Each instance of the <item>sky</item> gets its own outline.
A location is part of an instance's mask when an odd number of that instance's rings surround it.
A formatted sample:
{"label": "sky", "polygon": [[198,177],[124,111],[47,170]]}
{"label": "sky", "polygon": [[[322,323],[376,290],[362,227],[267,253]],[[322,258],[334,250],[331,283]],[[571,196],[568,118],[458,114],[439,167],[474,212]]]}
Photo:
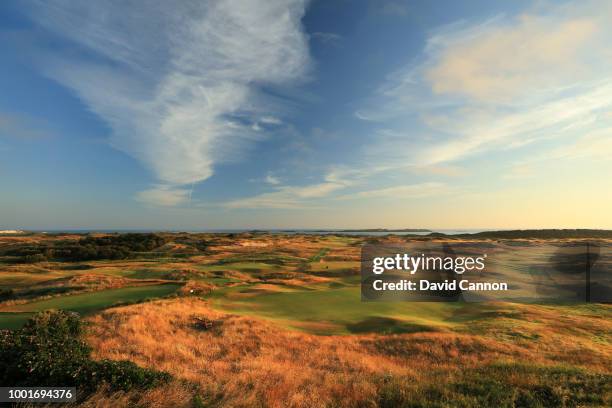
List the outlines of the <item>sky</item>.
{"label": "sky", "polygon": [[612,4],[604,1],[504,1],[299,0],[131,1],[4,0],[0,8],[0,229],[155,229],[354,228],[509,229],[518,228],[612,228]]}

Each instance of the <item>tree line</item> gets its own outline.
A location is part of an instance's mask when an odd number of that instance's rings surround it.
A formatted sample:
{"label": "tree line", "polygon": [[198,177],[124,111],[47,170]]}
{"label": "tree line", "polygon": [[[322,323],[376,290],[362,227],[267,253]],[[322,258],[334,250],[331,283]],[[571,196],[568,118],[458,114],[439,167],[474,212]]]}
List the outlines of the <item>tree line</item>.
{"label": "tree line", "polygon": [[110,235],[97,237],[89,236],[82,238],[77,241],[57,241],[48,243],[20,245],[7,248],[2,251],[1,255],[5,256],[14,257],[16,262],[29,263],[51,260],[56,261],[83,261],[109,259],[125,259],[131,257],[134,253],[150,251],[166,244],[166,239],[158,234],[148,233],[129,233],[125,234]]}

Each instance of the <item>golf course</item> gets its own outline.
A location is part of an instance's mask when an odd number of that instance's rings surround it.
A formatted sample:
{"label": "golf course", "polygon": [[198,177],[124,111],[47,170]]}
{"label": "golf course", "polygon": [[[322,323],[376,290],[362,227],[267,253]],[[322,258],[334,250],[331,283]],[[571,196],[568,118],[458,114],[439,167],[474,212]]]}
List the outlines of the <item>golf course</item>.
{"label": "golf course", "polygon": [[[86,339],[96,359],[129,360],[145,368],[167,372],[174,378],[166,387],[169,400],[178,406],[193,406],[194,399],[213,406],[240,406],[258,404],[265,406],[302,405],[298,390],[316,390],[324,407],[341,400],[355,405],[424,406],[435,400],[441,407],[457,400],[461,406],[499,405],[514,406],[525,401],[525,406],[601,406],[610,402],[612,354],[612,307],[605,303],[532,301],[384,302],[361,301],[361,249],[365,244],[416,245],[421,249],[452,245],[455,250],[470,253],[487,250],[493,275],[513,280],[517,293],[528,295],[529,284],[547,288],[571,259],[559,255],[561,249],[583,245],[580,238],[432,236],[367,236],[332,234],[274,234],[255,232],[236,234],[190,234],[186,233],[134,234],[28,234],[0,237],[0,329],[17,330],[41,311],[56,310],[75,312],[87,325]],[[610,238],[594,237],[599,253],[595,270],[610,270]],[[142,406],[156,391],[133,391],[129,398]],[[90,400],[106,403],[119,396],[102,390]],[[272,381],[277,385],[277,393],[270,393]],[[448,387],[436,387],[442,380]]]}

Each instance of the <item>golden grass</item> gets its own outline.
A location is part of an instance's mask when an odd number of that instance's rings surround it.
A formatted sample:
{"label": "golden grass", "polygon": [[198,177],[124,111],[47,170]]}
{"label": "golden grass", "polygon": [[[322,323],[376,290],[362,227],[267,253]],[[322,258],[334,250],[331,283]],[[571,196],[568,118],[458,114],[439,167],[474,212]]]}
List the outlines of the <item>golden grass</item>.
{"label": "golden grass", "polygon": [[[390,361],[383,365],[378,357],[373,357],[361,346],[358,338],[343,338],[341,343],[334,337],[322,337],[284,330],[256,320],[223,314],[212,310],[204,302],[195,300],[180,300],[159,302],[108,311],[92,319],[94,329],[90,339],[97,357],[132,360],[139,364],[167,371],[179,378],[191,381],[199,385],[206,395],[219,396],[225,406],[252,406],[262,402],[265,406],[323,406],[331,401],[349,398],[356,401],[366,401],[376,394],[370,379],[372,375],[382,375],[390,371],[402,375],[411,373],[410,369]],[[200,331],[193,326],[190,318],[194,313],[223,321],[221,326],[210,331]]]}
{"label": "golden grass", "polygon": [[[91,332],[88,338],[97,358],[128,359],[140,365],[170,372],[176,378],[169,384],[154,390],[110,393],[102,389],[85,401],[85,407],[130,406],[157,407],[192,407],[197,394],[212,406],[245,407],[260,406],[271,407],[378,406],[386,384],[397,384],[405,395],[429,401],[427,387],[441,394],[447,393],[451,386],[465,380],[462,374],[483,371],[482,379],[498,372],[487,368],[498,363],[549,367],[562,365],[595,373],[612,373],[612,306],[600,306],[591,314],[588,309],[505,304],[489,316],[483,307],[481,316],[467,315],[465,321],[448,324],[443,331],[388,335],[318,336],[307,332],[331,332],[335,323],[324,321],[270,321],[249,317],[231,315],[211,308],[205,301],[192,298],[177,298],[111,309],[90,318]],[[181,293],[203,295],[215,289],[222,290],[246,284],[244,289],[231,290],[223,295],[231,300],[335,282],[346,283],[340,278],[319,273],[345,268],[358,271],[360,237],[256,235],[236,237],[206,236],[210,244],[205,253],[184,259],[172,258],[91,261],[89,270],[64,270],[62,263],[46,262],[37,264],[3,265],[0,269],[0,285],[17,288],[46,284],[51,280],[93,287],[133,282],[122,275],[146,269],[156,278],[166,271],[172,279],[187,280]],[[293,258],[281,264],[270,262],[270,269],[251,271],[238,269],[233,262],[223,263],[219,261],[244,257],[246,262],[266,262],[247,258],[269,253]],[[518,384],[540,384],[537,370],[523,376],[520,371],[505,373],[500,381],[506,388]],[[223,322],[207,332],[197,329],[191,321],[194,314]],[[526,240],[485,240],[499,246],[535,246],[553,241]],[[0,238],[0,245],[60,239],[60,237]],[[171,243],[162,249],[177,253],[190,252],[182,244]],[[318,263],[305,263],[324,249],[330,250]],[[384,237],[387,244],[405,244],[404,237]],[[478,306],[465,312],[478,315]],[[284,326],[300,327],[303,331],[290,330]],[[444,242],[448,239],[429,239],[433,242]],[[471,240],[453,239],[456,244]]]}
{"label": "golden grass", "polygon": [[[448,332],[387,335],[318,336],[281,328],[261,320],[225,314],[211,309],[205,301],[194,299],[173,299],[113,309],[91,318],[92,327],[89,339],[97,358],[128,359],[140,365],[167,371],[177,378],[196,384],[209,402],[228,407],[320,407],[333,405],[352,406],[376,406],[378,380],[388,377],[408,379],[415,383],[427,384],[440,380],[440,373],[449,380],[462,370],[497,362],[526,362],[530,364],[553,365],[562,361],[606,373],[610,373],[612,350],[609,344],[598,344],[582,336],[561,338],[570,325],[579,330],[588,330],[593,323],[588,316],[579,319],[561,318],[542,307],[515,306],[539,321],[538,332],[543,334],[539,341],[523,342],[496,338],[494,329],[488,336]],[[160,396],[168,405],[189,406],[194,390],[173,383],[172,393]],[[221,321],[221,325],[208,331],[200,331],[192,325],[193,314]],[[610,322],[601,322],[600,329],[609,330]],[[122,399],[112,403],[122,407]],[[154,398],[150,392],[144,398]]]}

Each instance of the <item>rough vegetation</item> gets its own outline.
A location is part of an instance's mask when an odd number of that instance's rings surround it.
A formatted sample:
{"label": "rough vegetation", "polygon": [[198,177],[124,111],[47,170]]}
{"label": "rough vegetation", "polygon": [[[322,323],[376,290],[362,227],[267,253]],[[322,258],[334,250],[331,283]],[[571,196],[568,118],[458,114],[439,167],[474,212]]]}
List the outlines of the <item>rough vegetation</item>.
{"label": "rough vegetation", "polygon": [[122,390],[127,391],[137,388],[150,388],[170,380],[170,376],[165,373],[139,367],[131,361],[103,360],[94,361],[90,358],[91,348],[83,339],[83,326],[79,317],[74,313],[58,311],[48,311],[36,315],[26,323],[22,329],[12,331],[4,330],[0,335],[0,383],[18,386],[78,386],[78,391],[82,398],[104,385],[111,390]]}
{"label": "rough vegetation", "polygon": [[[2,333],[3,380],[27,382],[20,360],[35,363],[33,378],[43,382],[72,375],[87,391],[79,406],[182,407],[388,407],[499,406],[504,407],[610,406],[612,390],[612,306],[604,304],[553,305],[549,304],[408,302],[370,303],[360,302],[359,283],[360,246],[365,243],[448,242],[468,249],[475,242],[493,252],[522,253],[524,264],[511,260],[516,273],[533,273],[532,265],[543,265],[557,246],[574,242],[567,238],[468,238],[387,236],[372,238],[345,235],[213,234],[158,233],[153,236],[121,238],[120,234],[11,236],[0,238],[0,327],[24,328]],[[50,257],[33,264],[16,259],[29,248],[70,248],[77,245],[126,249],[127,257],[77,260]],[[610,239],[597,238],[600,265],[610,265]],[[33,313],[49,308],[79,311],[88,324],[85,333],[79,320],[66,313]]]}
{"label": "rough vegetation", "polygon": [[[611,402],[611,349],[609,343],[605,345],[590,341],[587,335],[572,341],[563,327],[559,328],[549,310],[525,306],[531,318],[543,320],[539,330],[530,329],[543,335],[536,341],[512,341],[494,330],[484,335],[452,332],[420,332],[389,335],[344,335],[322,336],[286,329],[262,320],[228,314],[213,309],[203,300],[164,300],[162,301],[110,310],[91,319],[93,330],[90,341],[98,358],[131,359],[140,365],[168,371],[174,376],[197,384],[200,397],[210,406],[326,407],[331,406],[373,407],[422,406],[546,406],[605,406]],[[203,331],[194,326],[191,319],[193,313],[223,322],[219,327]],[[576,330],[587,331],[597,319],[575,319]],[[522,329],[530,326],[526,321],[518,324]],[[606,331],[612,329],[606,322]]]}
{"label": "rough vegetation", "polygon": [[156,234],[123,234],[103,236],[88,236],[80,239],[75,242],[71,241],[58,240],[47,243],[28,245],[18,245],[4,248],[1,254],[12,258],[13,262],[31,263],[42,262],[47,260],[68,261],[84,261],[102,259],[125,259],[139,251],[149,251],[164,244],[164,238]]}

